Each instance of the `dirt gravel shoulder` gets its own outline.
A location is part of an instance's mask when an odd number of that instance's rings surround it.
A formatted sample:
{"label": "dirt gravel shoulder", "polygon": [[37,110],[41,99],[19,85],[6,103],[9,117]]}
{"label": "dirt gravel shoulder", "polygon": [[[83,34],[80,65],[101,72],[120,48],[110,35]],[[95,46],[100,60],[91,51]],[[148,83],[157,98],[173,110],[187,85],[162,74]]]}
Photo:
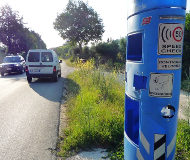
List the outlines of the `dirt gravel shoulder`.
{"label": "dirt gravel shoulder", "polygon": [[181,90],[180,93],[179,109],[178,116],[179,119],[187,119],[187,118],[184,114],[186,110],[188,105],[188,100],[189,102],[188,97],[188,93],[184,91]]}
{"label": "dirt gravel shoulder", "polygon": [[67,64],[63,61],[61,66],[62,70],[62,77],[64,78],[63,83],[63,94],[61,103],[60,108],[60,117],[59,132],[59,137],[62,137],[63,135],[63,129],[66,128],[66,120],[67,122],[66,113],[66,107],[65,102],[67,91],[67,87],[66,80],[67,76],[73,72],[74,72],[75,68],[67,66]]}

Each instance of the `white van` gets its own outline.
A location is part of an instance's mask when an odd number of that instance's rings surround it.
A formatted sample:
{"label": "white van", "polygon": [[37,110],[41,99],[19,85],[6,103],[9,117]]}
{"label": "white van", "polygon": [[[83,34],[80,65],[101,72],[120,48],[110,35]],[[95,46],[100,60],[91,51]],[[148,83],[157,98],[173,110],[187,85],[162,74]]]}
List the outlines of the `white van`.
{"label": "white van", "polygon": [[61,77],[61,70],[60,63],[62,63],[62,61],[58,59],[57,55],[53,50],[39,49],[32,49],[34,50],[29,50],[27,55],[26,58],[26,71],[27,81],[30,83],[32,80],[32,78],[44,78],[48,77],[52,78],[55,82],[58,80],[58,77]]}

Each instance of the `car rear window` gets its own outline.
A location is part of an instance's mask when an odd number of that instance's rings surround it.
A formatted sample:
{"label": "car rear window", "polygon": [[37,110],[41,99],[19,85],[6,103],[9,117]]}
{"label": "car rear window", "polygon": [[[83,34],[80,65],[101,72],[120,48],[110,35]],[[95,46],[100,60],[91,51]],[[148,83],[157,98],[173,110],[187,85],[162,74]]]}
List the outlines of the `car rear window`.
{"label": "car rear window", "polygon": [[38,52],[29,52],[28,61],[31,62],[39,62],[40,60],[40,53]]}
{"label": "car rear window", "polygon": [[3,60],[4,63],[19,62],[21,62],[21,61],[20,57],[15,57],[17,56],[13,57],[5,57]]}
{"label": "car rear window", "polygon": [[53,57],[51,52],[42,52],[41,55],[41,61],[44,62],[53,62]]}

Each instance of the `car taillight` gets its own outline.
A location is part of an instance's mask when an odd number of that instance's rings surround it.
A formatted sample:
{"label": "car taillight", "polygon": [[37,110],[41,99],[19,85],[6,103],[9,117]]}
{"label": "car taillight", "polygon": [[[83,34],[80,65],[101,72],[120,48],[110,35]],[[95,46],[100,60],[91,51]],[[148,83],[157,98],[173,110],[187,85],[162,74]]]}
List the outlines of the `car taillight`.
{"label": "car taillight", "polygon": [[54,66],[53,71],[54,72],[56,72],[56,66]]}
{"label": "car taillight", "polygon": [[25,69],[26,72],[28,72],[28,66],[26,66]]}

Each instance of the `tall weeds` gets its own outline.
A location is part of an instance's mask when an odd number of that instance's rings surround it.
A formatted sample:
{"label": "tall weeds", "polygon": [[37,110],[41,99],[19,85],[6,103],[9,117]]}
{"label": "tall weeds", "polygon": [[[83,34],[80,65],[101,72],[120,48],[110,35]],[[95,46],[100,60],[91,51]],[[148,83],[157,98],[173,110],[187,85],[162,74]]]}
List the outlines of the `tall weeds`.
{"label": "tall weeds", "polygon": [[[78,151],[78,148],[83,148],[82,149],[94,147],[111,147],[113,148],[119,145],[123,139],[124,105],[124,86],[119,84],[114,74],[106,74],[99,70],[95,70],[93,66],[93,60],[82,65],[79,62],[79,70],[75,72],[68,77],[73,82],[74,80],[76,87],[78,84],[79,88],[78,94],[71,98],[69,98],[66,105],[68,106],[68,121],[69,127],[65,131],[65,135],[63,143],[61,145],[62,150],[59,154],[63,156],[70,154],[72,150]],[[74,85],[68,85],[69,86],[68,90],[75,90]],[[68,84],[71,82],[68,79]]]}

